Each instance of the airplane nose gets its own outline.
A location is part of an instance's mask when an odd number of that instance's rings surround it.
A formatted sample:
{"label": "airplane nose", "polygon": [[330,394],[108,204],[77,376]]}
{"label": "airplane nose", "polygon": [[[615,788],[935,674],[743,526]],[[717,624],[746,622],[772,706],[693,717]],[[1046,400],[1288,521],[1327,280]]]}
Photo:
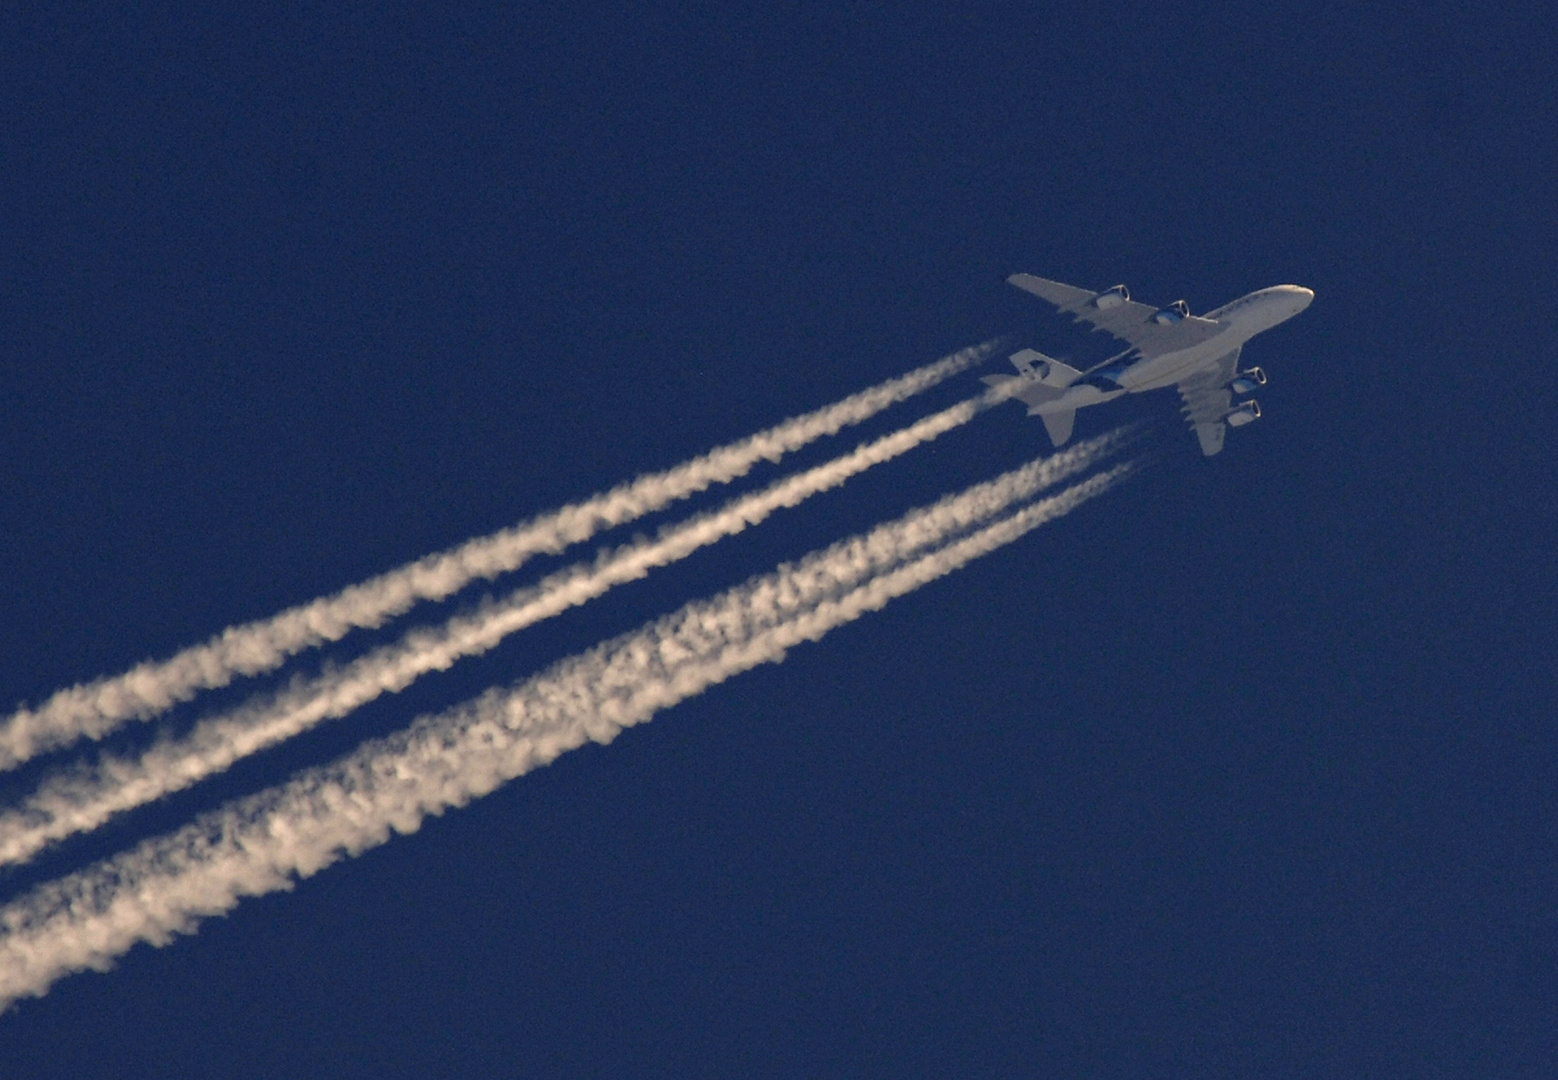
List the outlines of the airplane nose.
{"label": "airplane nose", "polygon": [[1305,287],[1294,285],[1284,286],[1284,291],[1289,293],[1295,305],[1295,312],[1303,311],[1311,304],[1314,298],[1314,291]]}

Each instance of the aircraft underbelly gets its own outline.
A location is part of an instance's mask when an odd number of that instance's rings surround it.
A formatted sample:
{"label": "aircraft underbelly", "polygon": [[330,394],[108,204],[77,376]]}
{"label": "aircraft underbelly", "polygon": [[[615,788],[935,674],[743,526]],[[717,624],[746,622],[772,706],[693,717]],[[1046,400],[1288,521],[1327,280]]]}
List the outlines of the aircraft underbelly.
{"label": "aircraft underbelly", "polygon": [[1142,392],[1174,385],[1197,369],[1211,363],[1228,351],[1230,347],[1223,334],[1218,337],[1191,348],[1140,362],[1126,371],[1121,378],[1122,385],[1131,392]]}
{"label": "aircraft underbelly", "polygon": [[1029,415],[1055,415],[1098,404],[1111,400],[1125,393],[1124,389],[1104,391],[1094,385],[1078,385],[1067,389],[1059,398],[1032,404],[1029,410]]}

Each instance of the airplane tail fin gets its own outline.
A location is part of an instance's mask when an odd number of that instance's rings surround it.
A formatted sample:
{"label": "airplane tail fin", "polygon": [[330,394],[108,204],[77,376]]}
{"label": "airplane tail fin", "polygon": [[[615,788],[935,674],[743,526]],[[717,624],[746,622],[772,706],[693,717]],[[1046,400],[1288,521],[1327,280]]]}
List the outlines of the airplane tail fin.
{"label": "airplane tail fin", "polygon": [[1060,361],[1047,357],[1033,349],[1023,349],[1009,358],[1020,375],[987,375],[981,380],[993,388],[1005,389],[1010,396],[1029,406],[1029,415],[1039,414],[1055,447],[1061,446],[1071,438],[1075,416],[1075,409],[1052,413],[1038,413],[1038,408],[1063,396],[1071,385],[1082,376],[1082,372]]}
{"label": "airplane tail fin", "polygon": [[1024,349],[1012,355],[1009,359],[1019,373],[1055,389],[1063,389],[1070,386],[1082,376],[1082,372],[1061,361],[1048,357],[1032,349]]}
{"label": "airplane tail fin", "polygon": [[1041,418],[1048,433],[1055,447],[1060,447],[1070,439],[1072,434],[1076,412],[1074,409],[1069,411],[1041,414]]}

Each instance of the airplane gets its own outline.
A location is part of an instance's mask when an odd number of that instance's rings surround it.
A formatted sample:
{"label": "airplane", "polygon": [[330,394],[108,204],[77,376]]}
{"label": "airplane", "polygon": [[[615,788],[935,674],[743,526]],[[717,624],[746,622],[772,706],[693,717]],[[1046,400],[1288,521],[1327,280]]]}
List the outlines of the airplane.
{"label": "airplane", "polygon": [[1261,417],[1260,405],[1252,398],[1233,403],[1234,394],[1247,395],[1268,381],[1261,368],[1239,369],[1241,351],[1248,339],[1297,315],[1312,303],[1314,291],[1298,285],[1278,285],[1252,293],[1198,317],[1191,314],[1184,299],[1161,309],[1133,301],[1123,284],[1098,293],[1023,273],[1010,275],[1008,282],[1051,304],[1058,311],[1108,333],[1129,347],[1084,372],[1029,348],[1009,357],[1019,375],[989,375],[982,380],[1028,405],[1028,415],[1039,415],[1056,448],[1071,439],[1076,410],[1132,393],[1176,386],[1183,401],[1182,411],[1196,434],[1204,456],[1221,452],[1228,426],[1241,427]]}

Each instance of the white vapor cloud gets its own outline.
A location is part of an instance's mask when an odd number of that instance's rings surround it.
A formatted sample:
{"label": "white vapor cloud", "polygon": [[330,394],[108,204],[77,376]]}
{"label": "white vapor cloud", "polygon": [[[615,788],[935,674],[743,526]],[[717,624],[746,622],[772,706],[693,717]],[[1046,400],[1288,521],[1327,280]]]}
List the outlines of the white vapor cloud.
{"label": "white vapor cloud", "polygon": [[0,770],[9,769],[37,755],[84,738],[99,739],[129,721],[149,719],[204,690],[227,686],[234,678],[270,672],[301,651],[339,639],[353,629],[379,626],[423,600],[444,599],[477,579],[489,579],[515,569],[537,553],[553,553],[708,488],[743,476],[760,460],[778,461],[783,455],[868,418],[964,370],[988,356],[997,343],[986,342],[659,473],[645,475],[596,496],[420,560],[270,618],[230,627],[211,639],[162,661],[147,661],[125,673],[60,690],[35,709],[22,708],[0,721]]}
{"label": "white vapor cloud", "polygon": [[[1061,515],[1119,482],[1134,466],[1123,464],[1018,510],[1057,468],[1053,457],[1024,467],[818,552],[570,658],[512,688],[496,689],[444,714],[420,718],[399,734],[367,742],[337,763],[299,773],[293,780],[199,817],[186,828],[39,888],[0,909],[0,1004],[44,993],[57,978],[82,968],[104,969],[139,940],[164,945],[176,934],[192,932],[199,919],[229,911],[241,897],[285,889],[341,859],[417,829],[426,817],[466,803],[588,741],[608,743],[622,730],[744,670],[783,659],[786,650],[878,608]],[[1070,451],[1097,461],[1108,448]]]}
{"label": "white vapor cloud", "polygon": [[[13,808],[0,812],[0,865],[25,861],[52,842],[99,826],[111,816],[188,787],[248,756],[330,719],[341,717],[386,693],[399,692],[421,675],[452,666],[457,660],[489,650],[511,634],[591,599],[762,521],[779,508],[787,508],[959,427],[1007,396],[993,390],[925,418],[834,459],[662,530],[659,538],[641,540],[553,574],[471,614],[454,617],[439,628],[413,630],[399,642],[374,650],[353,662],[226,713],[202,720],[185,736],[163,740],[134,755],[102,755],[97,762],[64,769],[44,779],[35,792]],[[1119,441],[1107,435],[1047,460],[1040,479],[1052,485],[1081,470]]]}

